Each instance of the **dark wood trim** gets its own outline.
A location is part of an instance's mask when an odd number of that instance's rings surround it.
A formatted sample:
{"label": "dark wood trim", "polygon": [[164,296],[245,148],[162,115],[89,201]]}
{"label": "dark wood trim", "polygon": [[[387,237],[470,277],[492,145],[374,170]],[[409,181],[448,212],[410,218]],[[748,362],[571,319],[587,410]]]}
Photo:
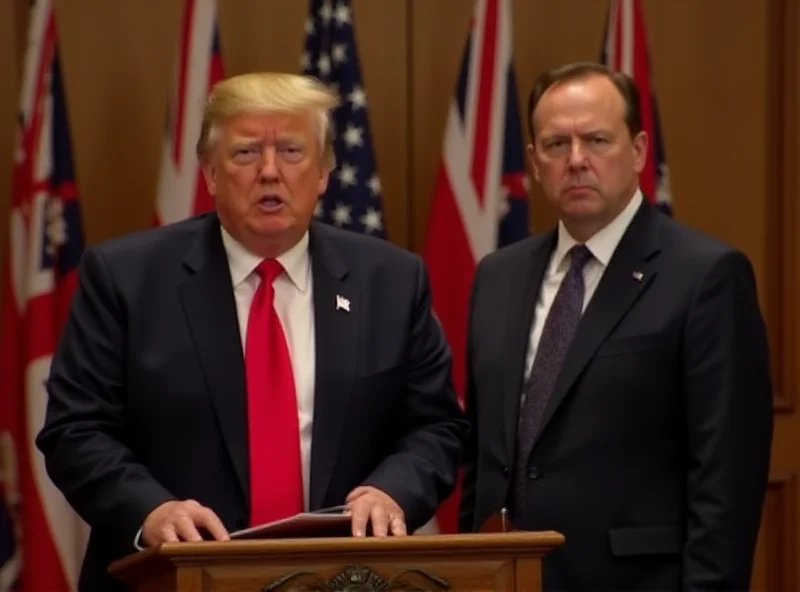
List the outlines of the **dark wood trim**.
{"label": "dark wood trim", "polygon": [[769,100],[766,124],[769,131],[767,195],[762,197],[768,202],[768,243],[766,316],[770,334],[774,388],[775,411],[786,413],[792,412],[795,406],[797,386],[795,371],[798,350],[797,339],[798,258],[797,253],[798,246],[797,234],[800,229],[797,219],[798,210],[796,206],[798,142],[798,34],[799,0],[771,0],[770,9],[768,66]]}

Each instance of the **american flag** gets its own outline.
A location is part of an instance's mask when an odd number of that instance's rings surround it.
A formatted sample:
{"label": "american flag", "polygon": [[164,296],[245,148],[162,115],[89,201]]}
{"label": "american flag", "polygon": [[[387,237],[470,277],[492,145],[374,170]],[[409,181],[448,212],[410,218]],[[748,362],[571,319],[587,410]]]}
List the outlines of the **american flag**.
{"label": "american flag", "polygon": [[156,224],[167,224],[213,209],[213,201],[207,190],[195,153],[195,144],[200,132],[204,102],[211,87],[224,76],[217,27],[217,9],[216,0],[185,0],[179,40],[173,68],[173,78],[168,107],[167,122],[162,150],[162,159],[157,194]]}
{"label": "american flag", "polygon": [[[512,60],[512,24],[510,0],[476,0],[470,31],[462,61],[455,95],[449,109],[441,159],[422,252],[430,273],[434,307],[453,351],[453,379],[459,397],[463,403],[465,384],[465,349],[469,295],[476,265],[490,251],[524,238],[528,233],[527,180],[524,163],[522,136],[516,84]],[[439,532],[456,532],[458,491],[442,507],[437,516]]]}
{"label": "american flag", "polygon": [[649,54],[642,6],[640,0],[611,0],[606,28],[601,61],[613,70],[623,72],[634,79],[640,93],[640,107],[644,132],[648,134],[650,146],[645,167],[640,175],[641,188],[646,197],[666,214],[672,214],[672,201],[667,163],[661,135],[660,123],[656,98],[652,83]]}
{"label": "american flag", "polygon": [[331,174],[327,190],[317,204],[316,217],[338,227],[379,237],[386,238],[382,209],[382,189],[376,166],[368,117],[366,91],[363,85],[355,37],[353,16],[350,0],[311,0],[305,27],[305,49],[302,59],[303,74],[314,76],[338,91],[343,102],[333,113],[334,143],[337,165]]}
{"label": "american flag", "polygon": [[18,498],[22,540],[13,539],[22,549],[18,586],[22,591],[63,591],[75,589],[85,544],[86,528],[48,478],[42,457],[33,442],[43,422],[47,398],[44,384],[77,281],[77,267],[83,248],[81,216],[71,154],[70,137],[61,71],[58,58],[52,0],[40,0],[32,5],[29,34],[21,97],[8,247],[3,290],[2,340],[0,344],[0,374],[3,378],[0,394],[0,440],[3,446],[3,490],[12,497],[12,510]]}

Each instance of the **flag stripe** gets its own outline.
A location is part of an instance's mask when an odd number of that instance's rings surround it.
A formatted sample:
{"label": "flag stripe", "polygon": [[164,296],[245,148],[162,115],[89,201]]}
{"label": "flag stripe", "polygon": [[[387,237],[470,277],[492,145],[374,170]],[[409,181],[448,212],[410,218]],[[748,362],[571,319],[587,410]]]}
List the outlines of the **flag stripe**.
{"label": "flag stripe", "polygon": [[21,541],[10,538],[22,550],[14,563],[1,566],[4,581],[17,577],[20,590],[75,590],[87,530],[49,479],[41,453],[35,447],[35,437],[43,422],[47,398],[44,383],[75,285],[75,269],[84,245],[71,153],[69,127],[51,2],[32,3],[28,44],[20,104],[19,134],[15,163],[13,196],[3,295],[3,333],[0,342],[0,371],[5,383],[0,408],[0,428],[4,459],[14,457],[12,462],[3,462],[3,491],[12,520],[24,534]]}
{"label": "flag stripe", "polygon": [[[453,382],[462,404],[465,390],[466,366],[465,350],[469,295],[476,266],[481,258],[498,247],[518,240],[527,235],[527,198],[520,121],[511,53],[511,9],[509,0],[479,0],[475,2],[473,16],[453,100],[448,111],[441,158],[432,200],[423,248],[423,256],[429,269],[434,308],[453,352]],[[437,512],[436,526],[427,525],[425,531],[456,532],[460,484]]]}
{"label": "flag stripe", "polygon": [[173,162],[180,169],[182,162],[186,108],[186,103],[189,53],[188,49],[191,45],[192,31],[195,4],[194,0],[186,0],[184,7],[184,13],[181,25],[181,42],[179,46],[179,65],[177,75],[177,94],[174,137]]}
{"label": "flag stripe", "polygon": [[649,201],[656,203],[661,210],[667,213],[671,212],[671,197],[669,187],[668,169],[665,160],[656,100],[652,85],[650,63],[646,37],[643,8],[640,0],[612,0],[609,8],[603,54],[600,60],[613,70],[623,72],[633,79],[639,91],[642,126],[649,139],[649,146],[644,168],[640,174],[640,187]]}
{"label": "flag stripe", "polygon": [[475,114],[476,120],[474,127],[476,131],[473,145],[474,151],[472,157],[472,176],[476,189],[476,193],[479,203],[484,202],[484,195],[487,189],[486,182],[490,137],[493,120],[493,113],[492,106],[494,87],[494,72],[496,63],[497,21],[497,4],[493,2],[485,2],[485,6],[483,35],[481,35],[481,59],[477,100],[478,104]]}
{"label": "flag stripe", "polygon": [[203,108],[208,91],[223,75],[216,20],[217,16],[216,0],[184,0],[184,8],[175,62],[171,92],[167,113],[167,127],[163,142],[161,167],[157,192],[155,224],[165,224],[177,221],[213,209],[213,200],[209,194],[194,149],[201,128]]}

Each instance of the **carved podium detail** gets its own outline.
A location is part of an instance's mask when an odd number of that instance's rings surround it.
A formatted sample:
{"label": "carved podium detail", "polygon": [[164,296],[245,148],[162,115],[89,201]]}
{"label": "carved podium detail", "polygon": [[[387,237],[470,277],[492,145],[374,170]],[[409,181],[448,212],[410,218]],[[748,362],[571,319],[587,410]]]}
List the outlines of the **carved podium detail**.
{"label": "carved podium detail", "polygon": [[326,581],[314,572],[307,571],[291,572],[279,578],[262,588],[261,592],[435,592],[453,589],[449,581],[425,570],[415,569],[402,571],[389,581],[368,567],[364,566],[348,566],[343,571]]}
{"label": "carved podium detail", "polygon": [[109,571],[134,592],[473,592],[542,592],[541,558],[564,542],[564,536],[554,531],[534,532],[512,532],[394,537],[323,537],[167,543],[141,551],[119,560],[110,566]]}

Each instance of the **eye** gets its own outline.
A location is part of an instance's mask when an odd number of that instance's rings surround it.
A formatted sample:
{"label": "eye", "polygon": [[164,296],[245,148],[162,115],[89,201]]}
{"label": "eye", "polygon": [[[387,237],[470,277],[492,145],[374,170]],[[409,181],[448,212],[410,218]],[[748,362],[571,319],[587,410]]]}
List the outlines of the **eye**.
{"label": "eye", "polygon": [[236,158],[251,158],[258,155],[259,151],[257,147],[253,146],[235,146],[232,151],[232,155]]}
{"label": "eye", "polygon": [[290,163],[296,163],[301,161],[304,156],[304,147],[299,144],[286,144],[278,147],[278,153],[281,158]]}

